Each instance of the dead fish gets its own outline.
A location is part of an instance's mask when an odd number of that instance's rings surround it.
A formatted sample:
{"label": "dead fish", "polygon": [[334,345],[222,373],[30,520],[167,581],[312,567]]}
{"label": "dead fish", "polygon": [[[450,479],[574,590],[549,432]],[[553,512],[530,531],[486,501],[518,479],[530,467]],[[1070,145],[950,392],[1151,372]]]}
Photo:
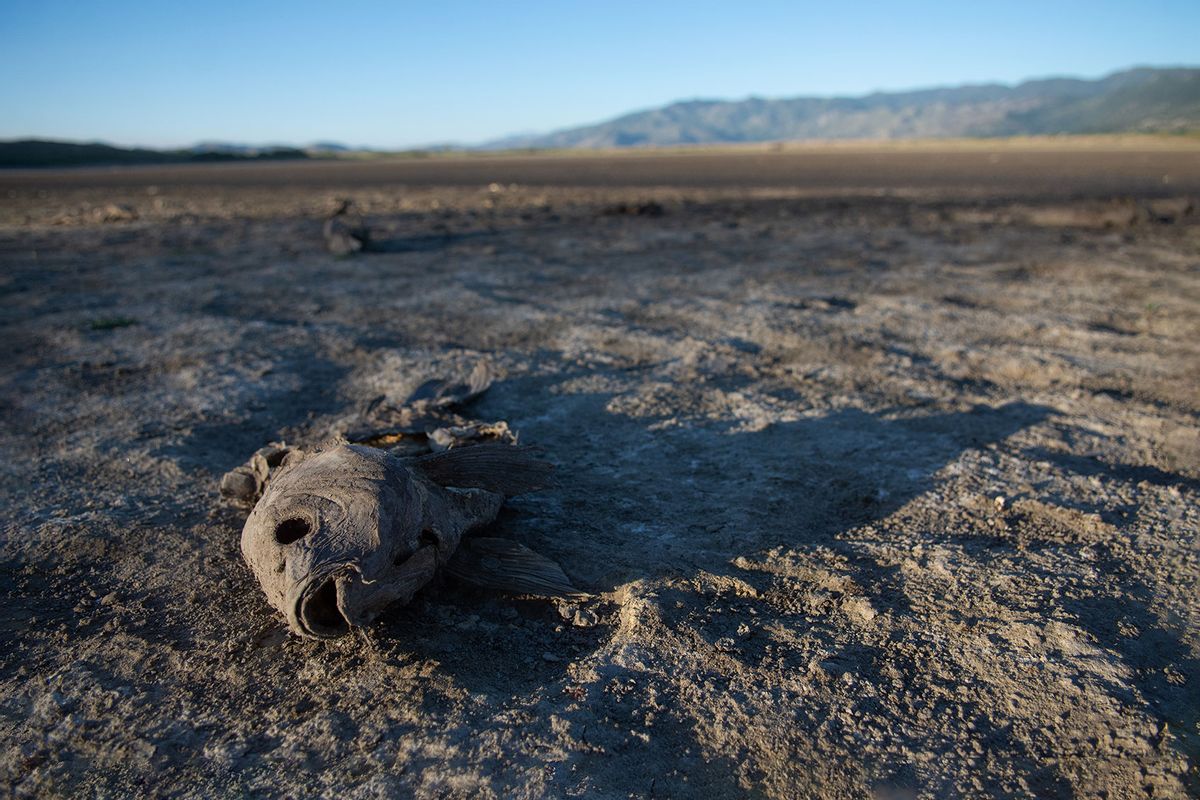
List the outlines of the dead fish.
{"label": "dead fish", "polygon": [[376,448],[346,444],[313,454],[292,450],[247,519],[241,538],[242,553],[271,604],[285,616],[291,631],[310,638],[333,638],[370,623],[389,605],[406,603],[444,567],[454,576],[485,588],[547,596],[583,598],[556,563],[511,540],[492,538],[463,539],[495,519],[505,497],[541,488],[549,480],[549,464],[535,458],[527,448],[498,444],[480,444],[404,461]]}

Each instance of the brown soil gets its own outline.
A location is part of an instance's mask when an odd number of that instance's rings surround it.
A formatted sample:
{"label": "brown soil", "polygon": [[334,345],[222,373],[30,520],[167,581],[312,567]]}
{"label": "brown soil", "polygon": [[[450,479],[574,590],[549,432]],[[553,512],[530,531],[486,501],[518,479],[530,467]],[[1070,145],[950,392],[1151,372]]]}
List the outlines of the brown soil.
{"label": "brown soil", "polygon": [[[827,797],[1183,796],[1200,788],[1200,227],[1198,150],[1109,152],[921,153],[854,151],[534,159],[478,159],[0,174],[1,496],[6,510],[0,554],[0,782],[16,796]],[[428,378],[464,375],[482,358],[502,377],[470,413],[507,422],[558,465],[558,487],[513,501],[493,531],[553,557],[594,600],[572,604],[486,594],[443,581],[355,636],[326,644],[289,637],[238,555],[242,513],[219,502],[218,478],[269,440],[315,443],[381,393],[397,399]],[[323,252],[322,216],[346,195],[366,213],[378,251],[340,259]]]}

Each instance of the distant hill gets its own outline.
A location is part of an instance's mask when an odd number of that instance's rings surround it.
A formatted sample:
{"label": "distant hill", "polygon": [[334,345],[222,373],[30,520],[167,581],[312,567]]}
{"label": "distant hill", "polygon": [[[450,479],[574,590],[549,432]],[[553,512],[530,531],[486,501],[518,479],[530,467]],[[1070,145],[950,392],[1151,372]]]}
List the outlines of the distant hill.
{"label": "distant hill", "polygon": [[1016,86],[989,84],[850,97],[773,99],[751,98],[739,101],[693,100],[625,115],[610,121],[546,134],[514,136],[488,143],[487,148],[599,148],[756,142],[816,139],[885,139],[1142,132],[1173,133],[1200,130],[1200,68],[1136,68],[1096,80],[1058,78],[1027,81]]}
{"label": "distant hill", "polygon": [[117,147],[101,143],[75,143],[43,140],[28,139],[0,143],[0,168],[48,167],[99,165],[154,164],[223,161],[301,159],[309,157],[305,151],[296,148],[277,146],[258,148],[244,146],[208,143],[184,150],[162,150]]}

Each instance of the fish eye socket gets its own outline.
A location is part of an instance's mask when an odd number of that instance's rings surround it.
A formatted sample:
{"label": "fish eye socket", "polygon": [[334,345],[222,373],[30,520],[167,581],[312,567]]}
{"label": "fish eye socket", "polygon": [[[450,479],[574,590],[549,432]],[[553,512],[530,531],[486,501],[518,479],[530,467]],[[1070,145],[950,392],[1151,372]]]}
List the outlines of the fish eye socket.
{"label": "fish eye socket", "polygon": [[275,529],[275,538],[278,543],[285,545],[290,544],[304,537],[310,532],[311,528],[309,524],[306,520],[299,518],[291,518],[283,521],[278,524]]}

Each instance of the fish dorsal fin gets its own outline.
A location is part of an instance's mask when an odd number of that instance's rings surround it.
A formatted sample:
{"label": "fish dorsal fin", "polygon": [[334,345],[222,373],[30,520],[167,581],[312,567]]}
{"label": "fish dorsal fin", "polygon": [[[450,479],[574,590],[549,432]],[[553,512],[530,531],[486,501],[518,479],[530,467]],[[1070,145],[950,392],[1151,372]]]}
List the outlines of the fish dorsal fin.
{"label": "fish dorsal fin", "polygon": [[537,490],[550,485],[552,464],[536,458],[531,448],[502,444],[479,444],[450,449],[446,451],[421,457],[411,462],[411,466],[437,484],[448,487],[479,488],[509,496]]}
{"label": "fish dorsal fin", "polygon": [[557,563],[514,541],[499,538],[473,537],[464,540],[446,566],[446,571],[457,579],[479,588],[518,594],[577,599],[586,599],[589,595],[575,588]]}
{"label": "fish dorsal fin", "polygon": [[487,363],[481,361],[476,364],[465,383],[434,379],[421,384],[406,400],[406,405],[425,404],[438,407],[463,404],[477,397],[489,388],[493,380],[490,368]]}

